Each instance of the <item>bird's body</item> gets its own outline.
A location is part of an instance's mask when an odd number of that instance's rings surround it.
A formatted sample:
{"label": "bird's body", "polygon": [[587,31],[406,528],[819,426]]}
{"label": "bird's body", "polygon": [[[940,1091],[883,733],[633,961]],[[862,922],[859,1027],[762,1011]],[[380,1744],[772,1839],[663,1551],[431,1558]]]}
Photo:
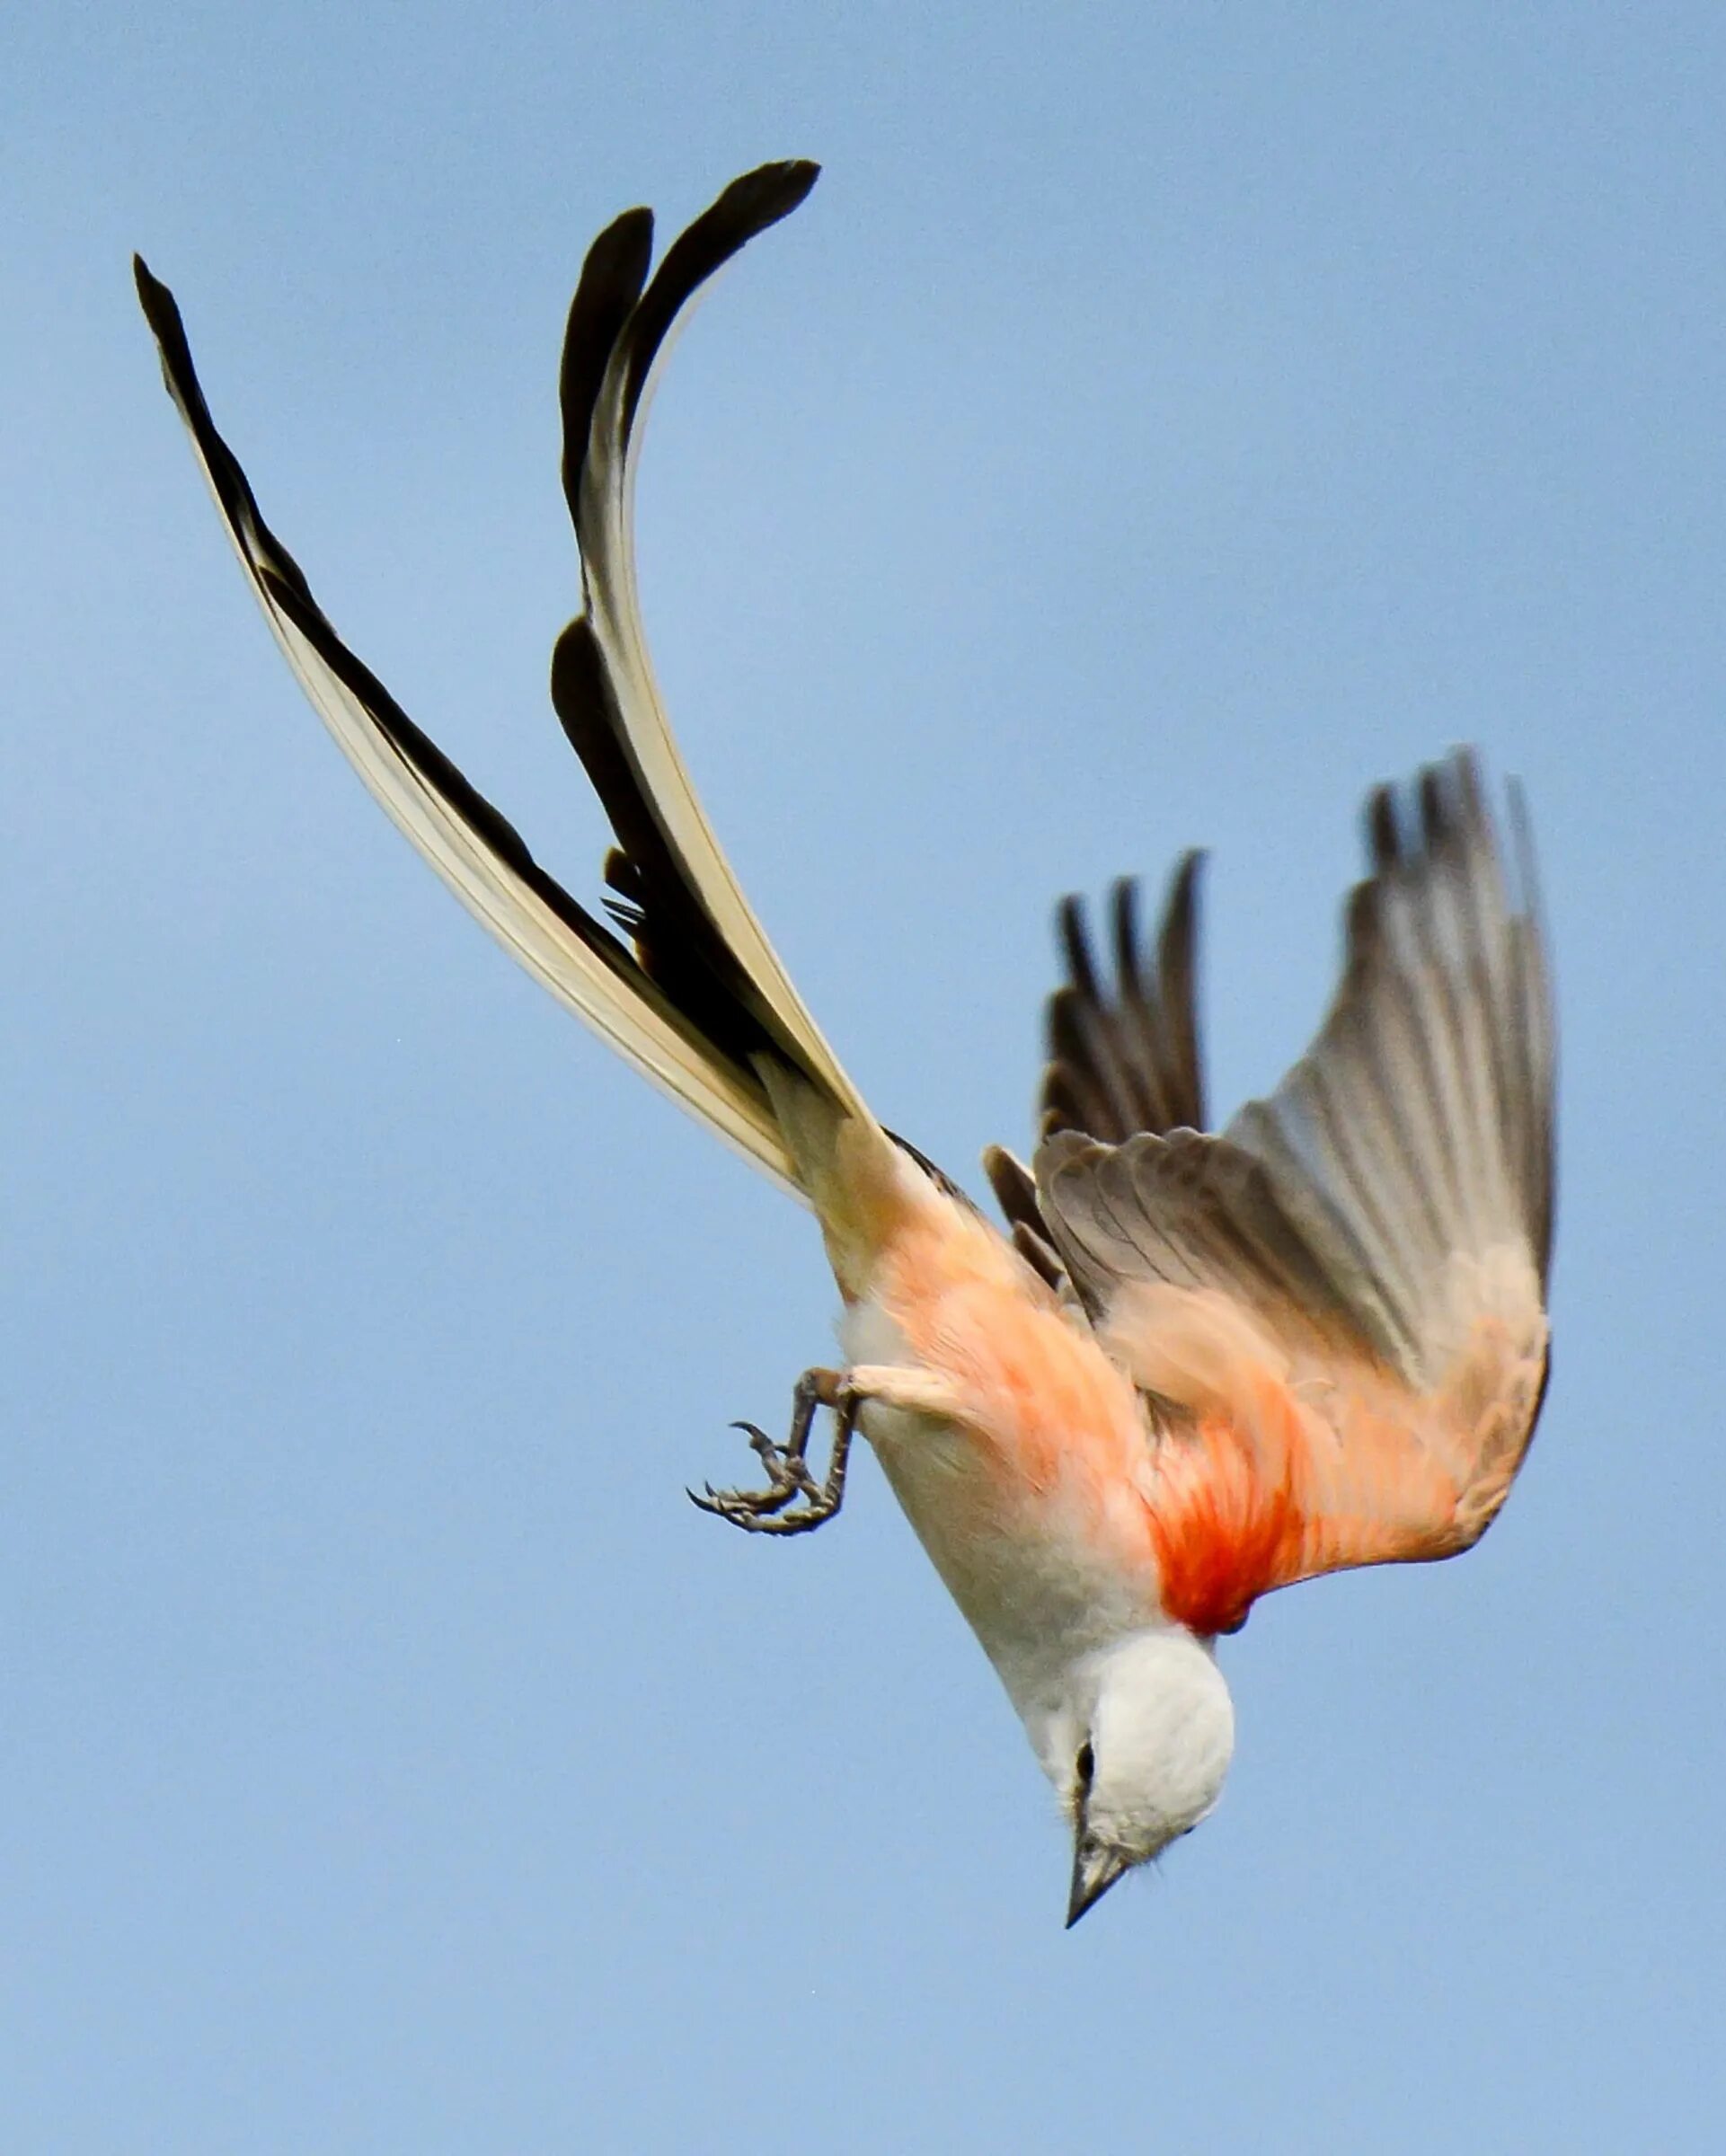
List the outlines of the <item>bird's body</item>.
{"label": "bird's body", "polygon": [[892,1162],[907,1200],[858,1299],[845,1309],[841,1335],[851,1380],[863,1396],[863,1423],[906,1515],[1019,1706],[1048,1683],[1049,1670],[1128,1631],[1163,1622],[1157,1565],[1139,1480],[1146,1434],[1133,1386],[992,1225],[906,1163]]}
{"label": "bird's body", "polygon": [[[1177,871],[1154,955],[1141,950],[1128,888],[1113,903],[1114,978],[1098,968],[1075,901],[1064,913],[1068,981],[1052,1003],[1042,1139],[1030,1171],[997,1149],[987,1160],[1008,1233],[875,1119],[823,1039],[754,919],[694,795],[658,700],[636,605],[629,502],[641,411],[672,320],[712,270],[802,199],[814,167],[767,166],[734,183],[647,276],[651,218],[627,212],[594,243],[571,310],[562,377],[565,487],[581,551],[586,608],[557,642],[553,701],[615,831],[606,907],[628,944],[558,885],[334,633],[209,419],[173,299],[139,265],[139,291],[219,507],[279,641],[350,761],[418,848],[521,962],[616,1047],[816,1213],[842,1300],[843,1371],[810,1374],[787,1446],[753,1433],[769,1487],[707,1500],[741,1527],[792,1533],[836,1509],[852,1423],[863,1429],[914,1530],[996,1667],[1075,1828],[1070,1920],[1213,1807],[1233,1748],[1233,1714],[1213,1649],[1263,1593],[1329,1568],[1449,1555],[1476,1541],[1502,1502],[1533,1433],[1547,1362],[1543,1290],[1552,1215],[1552,1032],[1526,849],[1507,862],[1470,758],[1429,770],[1407,800],[1381,790],[1368,817],[1373,871],[1351,901],[1344,982],[1314,1047],[1277,1092],[1206,1135],[1192,989],[1195,860]],[[803,1451],[818,1403],[841,1416],[829,1484],[816,1485]]]}

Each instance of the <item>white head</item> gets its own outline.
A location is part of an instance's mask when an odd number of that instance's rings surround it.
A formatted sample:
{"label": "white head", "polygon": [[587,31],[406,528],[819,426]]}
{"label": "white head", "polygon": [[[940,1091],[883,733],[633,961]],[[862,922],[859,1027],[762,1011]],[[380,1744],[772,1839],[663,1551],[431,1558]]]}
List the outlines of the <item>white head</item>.
{"label": "white head", "polygon": [[1067,1667],[1059,1683],[1026,1717],[1033,1744],[1074,1826],[1075,1851],[1067,1922],[1070,1928],[1127,1869],[1151,1859],[1208,1816],[1218,1799],[1234,1746],[1234,1716],[1227,1688],[1208,1648],[1182,1628],[1133,1632],[1086,1654]]}

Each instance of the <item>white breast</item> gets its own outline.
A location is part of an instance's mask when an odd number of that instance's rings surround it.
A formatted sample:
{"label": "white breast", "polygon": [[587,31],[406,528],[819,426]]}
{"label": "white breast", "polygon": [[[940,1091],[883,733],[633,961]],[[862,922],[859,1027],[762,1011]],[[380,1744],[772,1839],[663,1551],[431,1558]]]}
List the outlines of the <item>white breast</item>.
{"label": "white breast", "polygon": [[[1022,1717],[1075,1658],[1146,1624],[1142,1583],[1119,1577],[1102,1554],[1076,1538],[1059,1505],[1005,1502],[999,1463],[988,1456],[987,1438],[957,1422],[873,1401],[865,1404],[859,1423],[918,1539],[987,1654]],[[894,1320],[876,1306],[863,1302],[847,1308],[839,1326],[847,1363],[916,1370],[919,1363]]]}

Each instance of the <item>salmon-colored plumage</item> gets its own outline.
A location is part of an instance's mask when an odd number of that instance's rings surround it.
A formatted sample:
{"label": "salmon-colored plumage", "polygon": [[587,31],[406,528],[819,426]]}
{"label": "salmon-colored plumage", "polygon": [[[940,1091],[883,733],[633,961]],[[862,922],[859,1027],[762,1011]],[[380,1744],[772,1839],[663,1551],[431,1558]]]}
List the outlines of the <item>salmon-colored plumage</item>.
{"label": "salmon-colored plumage", "polygon": [[1168,1407],[1150,1455],[1147,1498],[1166,1613],[1202,1632],[1235,1630],[1258,1595],[1325,1571],[1376,1563],[1438,1559],[1472,1545],[1501,1506],[1533,1429],[1544,1366],[1547,1328],[1531,1273],[1520,1311],[1477,1319],[1439,1386],[1420,1394],[1389,1369],[1317,1353],[1291,1312],[1291,1345],[1216,1291],[1138,1286],[1123,1294],[1104,1336],[1140,1383]]}
{"label": "salmon-colored plumage", "polygon": [[1086,1480],[1131,1480],[1143,1458],[1145,1426],[1138,1398],[1128,1374],[1104,1355],[992,1226],[920,1179],[880,1257],[871,1296],[901,1332],[922,1369],[937,1374],[949,1390],[953,1413],[996,1455],[1015,1486],[1046,1496]]}

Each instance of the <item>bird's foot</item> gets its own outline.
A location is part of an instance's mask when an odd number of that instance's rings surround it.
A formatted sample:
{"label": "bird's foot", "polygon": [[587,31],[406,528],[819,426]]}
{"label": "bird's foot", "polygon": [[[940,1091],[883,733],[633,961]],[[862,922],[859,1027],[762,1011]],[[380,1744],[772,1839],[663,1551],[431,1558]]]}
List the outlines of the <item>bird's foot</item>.
{"label": "bird's foot", "polygon": [[[819,1368],[806,1371],[794,1388],[792,1426],[783,1446],[753,1424],[740,1421],[730,1426],[745,1432],[766,1474],[766,1488],[757,1490],[704,1489],[704,1494],[688,1491],[694,1504],[746,1532],[790,1534],[810,1532],[835,1515],[841,1507],[850,1447],[861,1400],[840,1372]],[[817,1411],[825,1407],[835,1414],[836,1427],[826,1479],[818,1482],[807,1463],[808,1445]]]}

